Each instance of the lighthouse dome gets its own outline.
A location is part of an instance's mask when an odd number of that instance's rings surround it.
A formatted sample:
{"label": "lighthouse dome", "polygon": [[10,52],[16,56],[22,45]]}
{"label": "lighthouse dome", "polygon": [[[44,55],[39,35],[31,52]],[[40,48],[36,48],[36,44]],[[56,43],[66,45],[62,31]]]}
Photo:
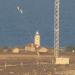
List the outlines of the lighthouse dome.
{"label": "lighthouse dome", "polygon": [[37,31],[36,34],[37,35],[40,33]]}

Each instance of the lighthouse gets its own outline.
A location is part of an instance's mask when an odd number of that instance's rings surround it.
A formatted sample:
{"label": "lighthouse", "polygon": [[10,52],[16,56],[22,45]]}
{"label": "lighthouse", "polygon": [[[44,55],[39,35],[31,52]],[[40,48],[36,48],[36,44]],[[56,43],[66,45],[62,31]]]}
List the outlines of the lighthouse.
{"label": "lighthouse", "polygon": [[40,35],[38,31],[35,33],[34,40],[34,44],[36,48],[39,48],[40,46]]}

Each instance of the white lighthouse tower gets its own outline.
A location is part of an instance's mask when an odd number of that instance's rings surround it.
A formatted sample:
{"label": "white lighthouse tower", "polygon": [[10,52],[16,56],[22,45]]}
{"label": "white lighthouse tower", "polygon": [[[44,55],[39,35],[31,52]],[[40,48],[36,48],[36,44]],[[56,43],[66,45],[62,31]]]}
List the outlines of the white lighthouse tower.
{"label": "white lighthouse tower", "polygon": [[34,40],[34,44],[36,48],[39,48],[40,46],[40,35],[38,31],[35,33]]}

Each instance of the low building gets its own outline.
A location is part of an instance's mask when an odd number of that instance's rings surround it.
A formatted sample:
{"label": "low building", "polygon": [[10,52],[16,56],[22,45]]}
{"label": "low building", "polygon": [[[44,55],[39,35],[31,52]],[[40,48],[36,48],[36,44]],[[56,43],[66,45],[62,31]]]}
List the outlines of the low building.
{"label": "low building", "polygon": [[29,44],[25,46],[25,51],[36,52],[35,47],[33,43]]}
{"label": "low building", "polygon": [[42,48],[39,48],[39,52],[43,52],[44,53],[48,52],[48,49],[44,47],[40,47]]}
{"label": "low building", "polygon": [[12,51],[12,53],[19,53],[20,51],[20,49],[18,48],[13,48]]}
{"label": "low building", "polygon": [[60,58],[56,58],[56,60],[55,64],[69,64],[69,58],[59,57]]}

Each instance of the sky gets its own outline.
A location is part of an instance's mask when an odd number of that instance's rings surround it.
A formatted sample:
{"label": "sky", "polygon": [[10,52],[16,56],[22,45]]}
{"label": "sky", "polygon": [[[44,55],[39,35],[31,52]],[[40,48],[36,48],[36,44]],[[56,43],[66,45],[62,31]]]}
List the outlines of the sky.
{"label": "sky", "polygon": [[[54,31],[54,27],[53,29],[54,25],[54,0],[0,0],[0,47],[6,47],[4,46],[12,47],[19,46],[23,46],[29,43],[33,43],[34,41],[34,36],[36,31],[39,31],[41,38],[41,46],[52,47],[53,47]],[[61,0],[60,15],[60,46],[63,47],[72,45],[75,46],[75,0]],[[17,8],[18,5],[23,12],[22,14]]]}

